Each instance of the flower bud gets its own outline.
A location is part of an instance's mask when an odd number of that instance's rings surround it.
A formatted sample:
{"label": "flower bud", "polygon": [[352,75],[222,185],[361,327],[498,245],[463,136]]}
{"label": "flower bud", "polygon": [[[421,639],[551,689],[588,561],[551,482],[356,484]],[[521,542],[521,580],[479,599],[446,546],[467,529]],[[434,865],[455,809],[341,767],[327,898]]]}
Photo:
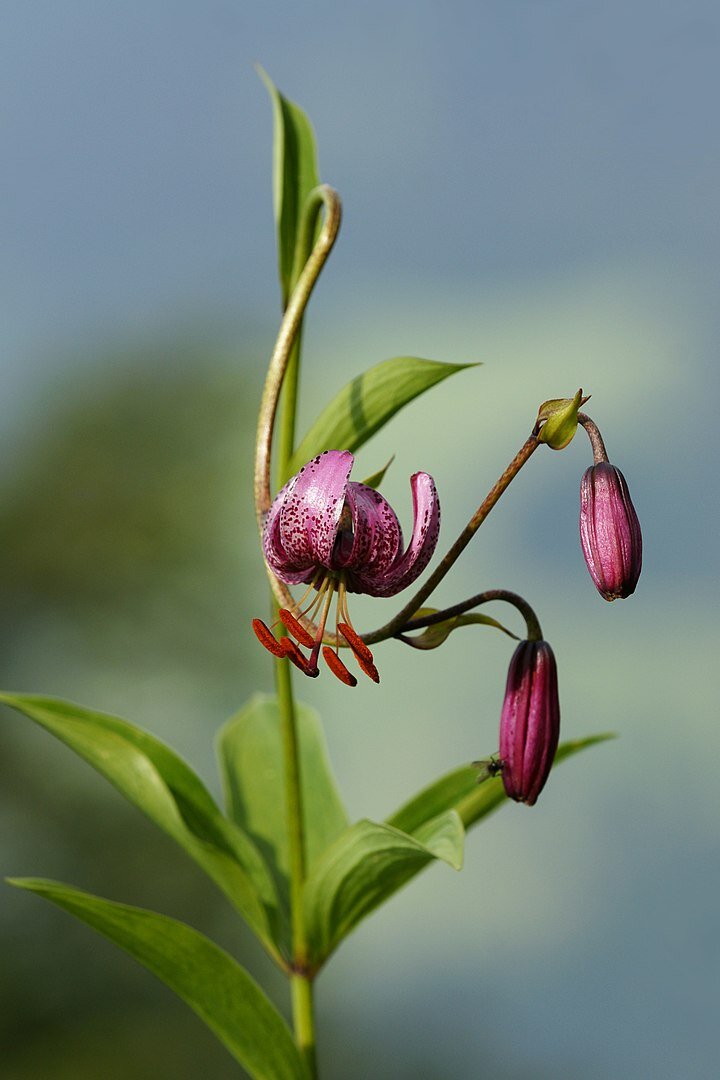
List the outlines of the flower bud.
{"label": "flower bud", "polygon": [[527,641],[518,644],[510,664],[500,723],[499,748],[504,788],[509,798],[531,805],[535,803],[546,781],[553,763],[559,739],[560,716],[556,661],[550,645],[545,640]]}
{"label": "flower bud", "polygon": [[547,444],[551,449],[558,450],[564,449],[572,441],[578,426],[578,409],[589,400],[589,396],[585,396],[580,388],[573,399],[553,399],[543,402],[539,409],[535,427],[535,432],[540,442]]}
{"label": "flower bud", "polygon": [[581,482],[580,527],[581,543],[586,564],[597,589],[607,601],[630,596],[636,588],[642,565],[642,538],[640,524],[631,500],[625,479],[619,469],[604,460],[586,470]]}

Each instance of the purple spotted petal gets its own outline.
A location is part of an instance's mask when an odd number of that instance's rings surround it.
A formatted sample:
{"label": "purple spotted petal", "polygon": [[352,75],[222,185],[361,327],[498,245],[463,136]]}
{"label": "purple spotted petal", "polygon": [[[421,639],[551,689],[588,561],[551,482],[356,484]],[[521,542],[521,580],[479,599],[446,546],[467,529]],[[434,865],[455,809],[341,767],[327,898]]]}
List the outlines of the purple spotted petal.
{"label": "purple spotted petal", "polygon": [[361,483],[351,482],[347,485],[346,500],[350,512],[352,531],[346,544],[341,543],[336,549],[334,564],[337,568],[345,568],[350,571],[357,567],[364,573],[372,574],[385,571],[393,562],[402,548],[402,533],[396,514],[385,498],[377,491]]}
{"label": "purple spotted petal", "polygon": [[279,531],[280,513],[288,489],[293,482],[291,479],[280,491],[273,502],[263,528],[262,541],[264,556],[269,566],[278,577],[287,584],[298,584],[304,581],[308,572],[307,568],[291,571],[289,558],[282,544]]}
{"label": "purple spotted petal", "polygon": [[411,481],[414,509],[414,519],[413,532],[407,548],[386,570],[367,568],[358,569],[352,575],[352,590],[372,595],[386,597],[394,595],[410,585],[426,567],[435,549],[439,534],[440,506],[434,482],[428,474],[420,472],[413,475]]}
{"label": "purple spotted petal", "polygon": [[277,535],[287,559],[286,568],[290,570],[330,565],[336,537],[344,503],[348,479],[354,460],[350,451],[325,451],[306,464],[286,487],[280,508]]}

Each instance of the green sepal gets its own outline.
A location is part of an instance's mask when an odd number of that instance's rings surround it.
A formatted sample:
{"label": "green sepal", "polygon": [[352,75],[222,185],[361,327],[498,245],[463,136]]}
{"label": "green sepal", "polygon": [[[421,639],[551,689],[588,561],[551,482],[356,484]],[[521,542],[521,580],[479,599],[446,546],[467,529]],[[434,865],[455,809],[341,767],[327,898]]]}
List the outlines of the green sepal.
{"label": "green sepal", "polygon": [[107,900],[63,884],[42,879],[9,879],[9,883],[49,900],[87,924],[128,953],[163,982],[191,1007],[251,1077],[261,1080],[309,1080],[309,1075],[285,1020],[245,969],[215,943],[186,924],[155,912]]}
{"label": "green sepal", "polygon": [[545,402],[540,406],[535,426],[541,425],[538,435],[539,441],[548,445],[551,449],[558,450],[564,449],[572,440],[576,432],[578,424],[578,412],[580,408],[589,399],[580,389],[572,399],[552,399]]}

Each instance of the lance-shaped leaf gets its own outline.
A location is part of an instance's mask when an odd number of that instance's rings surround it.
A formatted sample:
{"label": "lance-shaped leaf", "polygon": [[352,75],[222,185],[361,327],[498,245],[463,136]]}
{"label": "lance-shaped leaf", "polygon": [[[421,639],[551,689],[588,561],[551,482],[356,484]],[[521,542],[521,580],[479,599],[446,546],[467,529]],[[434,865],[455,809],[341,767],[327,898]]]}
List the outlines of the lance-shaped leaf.
{"label": "lance-shaped leaf", "polygon": [[123,795],[177,842],[219,887],[276,959],[280,961],[279,944],[281,925],[278,896],[271,874],[255,845],[239,827],[224,818],[199,778],[170,748],[146,732],[121,719],[88,710],[71,703],[37,696],[0,694],[0,701],[24,714],[61,740],[110,781]]}
{"label": "lance-shaped leaf", "polygon": [[[275,873],[284,907],[287,911],[289,895],[289,864],[280,714],[276,697],[257,695],[222,728],[218,740],[220,765],[228,814],[254,841]],[[306,860],[309,869],[328,846],[347,828],[348,819],[337,789],[329,760],[323,728],[318,713],[306,706],[297,703],[296,708]]]}
{"label": "lance-shaped leaf", "polygon": [[365,486],[378,489],[383,481],[386,474],[395,459],[395,455],[393,454],[386,464],[374,473],[369,476],[364,478],[362,482]]}
{"label": "lance-shaped leaf", "polygon": [[306,921],[313,965],[319,967],[344,937],[366,916],[387,899],[431,861],[440,859],[458,870],[462,864],[464,830],[458,815],[451,811],[422,824],[414,837],[387,825],[364,820],[358,822],[345,831],[315,864],[306,882],[305,893]]}
{"label": "lance-shaped leaf", "polygon": [[273,185],[274,207],[277,232],[279,273],[284,308],[295,283],[293,273],[296,248],[303,208],[309,192],[319,184],[315,139],[311,124],[305,112],[297,105],[282,95],[262,68],[257,68],[271,98],[274,117]]}
{"label": "lance-shaped leaf", "polygon": [[[479,770],[477,766],[468,765],[460,767],[444,775],[414,796],[388,819],[387,823],[410,834],[414,835],[438,815],[449,810],[455,810],[467,829],[502,804],[506,799],[501,776],[492,777],[486,770],[481,776],[482,782],[478,783]],[[566,742],[559,746],[555,758],[555,765],[582,750],[615,737],[608,733]]]}
{"label": "lance-shaped leaf", "polygon": [[292,475],[315,456],[328,449],[357,450],[400,409],[421,394],[454,373],[478,365],[472,364],[449,364],[412,357],[398,357],[381,362],[355,378],[343,388],[321,413],[312,425],[295,452],[288,467],[288,475]]}
{"label": "lance-shaped leaf", "polygon": [[237,962],[213,942],[186,924],[154,912],[106,900],[60,883],[39,879],[11,879],[10,883],[48,899],[90,926],[123,949],[158,977],[193,1009],[250,1075],[258,1080],[309,1080],[309,1076],[285,1021],[257,984]]}
{"label": "lance-shaped leaf", "polygon": [[[415,649],[422,650],[429,650],[434,649],[442,645],[453,631],[459,627],[470,625],[483,625],[492,627],[499,630],[515,640],[520,640],[517,636],[497,620],[487,615],[473,612],[454,616],[426,627],[421,633],[413,634],[398,634],[398,638]],[[438,609],[430,608],[420,608],[413,617],[413,621],[436,613]]]}

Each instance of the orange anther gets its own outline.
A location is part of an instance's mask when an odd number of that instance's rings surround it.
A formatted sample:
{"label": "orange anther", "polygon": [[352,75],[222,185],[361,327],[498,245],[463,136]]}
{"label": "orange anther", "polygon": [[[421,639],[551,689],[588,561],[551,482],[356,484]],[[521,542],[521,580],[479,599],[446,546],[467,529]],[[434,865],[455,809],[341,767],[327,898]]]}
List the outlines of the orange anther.
{"label": "orange anther", "polygon": [[314,644],[314,640],[310,634],[292,614],[288,609],[283,608],[279,610],[279,618],[287,629],[298,642],[308,648],[312,648]]}
{"label": "orange anther", "polygon": [[363,659],[368,663],[373,666],[373,655],[368,647],[355,631],[350,624],[343,622],[339,622],[336,627],[348,643],[358,660]]}
{"label": "orange anther", "polygon": [[252,627],[258,639],[263,646],[276,657],[281,658],[286,655],[284,648],[271,632],[271,630],[258,618],[252,620]]}
{"label": "orange anther", "polygon": [[353,687],[357,685],[357,679],[351,674],[337,654],[328,646],[323,646],[323,656],[328,666],[332,672],[340,681],[349,686]]}

